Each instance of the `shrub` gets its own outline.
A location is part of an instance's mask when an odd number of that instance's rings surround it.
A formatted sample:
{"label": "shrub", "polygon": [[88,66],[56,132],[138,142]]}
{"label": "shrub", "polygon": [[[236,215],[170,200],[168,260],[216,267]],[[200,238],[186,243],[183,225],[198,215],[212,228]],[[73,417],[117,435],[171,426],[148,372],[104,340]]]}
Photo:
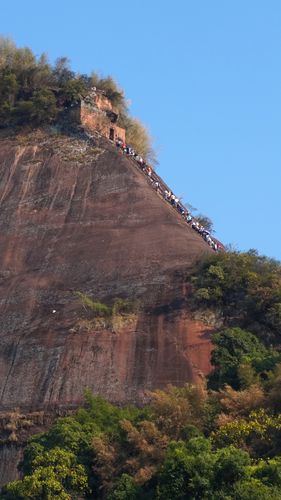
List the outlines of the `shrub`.
{"label": "shrub", "polygon": [[[228,328],[212,336],[212,341],[215,347],[211,355],[211,359],[212,365],[216,368],[209,378],[209,386],[216,389],[221,387],[227,383],[236,389],[241,388],[243,380],[245,385],[247,385],[247,380],[254,381],[254,376],[255,372],[246,370],[247,364],[254,369],[256,366],[256,372],[259,365],[263,370],[267,365],[266,359],[272,359],[273,351],[267,348],[260,342],[256,336],[237,327],[235,328]],[[275,352],[276,356],[276,363],[279,358],[279,354]]]}
{"label": "shrub", "polygon": [[203,226],[204,226],[204,228],[210,232],[214,232],[214,228],[213,221],[208,217],[202,214],[198,214],[198,216],[196,216],[196,220]]}
{"label": "shrub", "polygon": [[112,314],[112,308],[98,301],[95,301],[85,294],[81,292],[77,291],[76,295],[80,300],[84,307],[89,311],[91,311],[95,317],[110,317]]}
{"label": "shrub", "polygon": [[108,500],[135,500],[139,498],[140,488],[136,484],[133,478],[127,474],[122,474],[122,475],[113,489],[112,493],[108,496]]}
{"label": "shrub", "polygon": [[125,128],[126,132],[126,141],[141,155],[149,162],[153,164],[157,164],[155,152],[152,147],[152,140],[148,131],[140,121],[127,115],[122,115],[120,121],[120,125]]}

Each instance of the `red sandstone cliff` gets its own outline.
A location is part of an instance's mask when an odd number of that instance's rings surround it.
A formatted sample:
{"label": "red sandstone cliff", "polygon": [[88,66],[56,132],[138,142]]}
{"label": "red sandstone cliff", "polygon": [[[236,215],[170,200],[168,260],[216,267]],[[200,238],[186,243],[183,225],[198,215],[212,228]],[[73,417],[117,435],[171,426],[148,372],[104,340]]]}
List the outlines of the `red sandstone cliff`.
{"label": "red sandstone cliff", "polygon": [[[2,410],[17,406],[38,408],[56,405],[67,406],[81,402],[85,386],[115,401],[141,401],[147,389],[198,380],[199,374],[209,372],[210,343],[206,326],[188,315],[188,294],[184,278],[199,257],[210,250],[202,238],[183,222],[174,209],[157,195],[142,172],[128,158],[121,156],[107,140],[97,139],[91,144],[82,139],[35,132],[25,135],[0,138],[0,306],[1,310],[0,351],[0,403]],[[142,306],[142,310],[110,327],[82,321],[84,310],[76,295],[76,290],[107,303],[117,297],[137,299]]]}

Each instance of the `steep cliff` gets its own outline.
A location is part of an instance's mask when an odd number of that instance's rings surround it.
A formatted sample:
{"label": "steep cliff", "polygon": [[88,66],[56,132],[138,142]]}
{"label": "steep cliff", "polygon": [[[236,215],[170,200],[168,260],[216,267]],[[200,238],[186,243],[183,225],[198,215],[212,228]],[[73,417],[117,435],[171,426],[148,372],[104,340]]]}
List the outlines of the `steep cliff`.
{"label": "steep cliff", "polygon": [[[202,374],[209,371],[210,344],[207,327],[188,314],[188,290],[185,280],[196,259],[211,251],[201,237],[185,224],[177,212],[155,192],[148,180],[134,162],[120,154],[110,142],[98,137],[89,141],[82,137],[54,135],[38,131],[19,135],[0,137],[0,305],[1,310],[0,349],[0,402],[2,410],[18,407],[38,409],[58,406],[65,407],[75,405],[81,401],[85,387],[114,401],[142,401],[147,389],[198,380]],[[140,307],[127,316],[96,322],[87,316],[76,292],[81,292],[110,305],[117,296],[136,301]]]}

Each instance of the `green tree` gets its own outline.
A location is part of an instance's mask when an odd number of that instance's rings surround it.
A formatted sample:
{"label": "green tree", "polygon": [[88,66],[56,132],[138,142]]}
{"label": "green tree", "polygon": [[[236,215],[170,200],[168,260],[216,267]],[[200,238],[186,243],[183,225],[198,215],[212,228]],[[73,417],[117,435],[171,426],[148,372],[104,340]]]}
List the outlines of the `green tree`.
{"label": "green tree", "polygon": [[57,498],[63,500],[68,500],[82,494],[86,493],[88,489],[87,475],[85,469],[82,464],[77,464],[76,459],[74,454],[60,448],[56,448],[44,452],[33,460],[32,469],[32,473],[25,476],[22,481],[15,481],[6,486],[4,490],[4,498],[13,499],[46,499]]}
{"label": "green tree", "polygon": [[60,57],[55,61],[55,65],[52,72],[52,76],[54,81],[59,87],[63,87],[65,85],[75,77],[75,73],[70,69],[70,62],[68,58],[66,57]]}
{"label": "green tree", "polygon": [[69,80],[62,86],[61,85],[60,94],[60,95],[64,102],[64,105],[68,106],[69,105],[76,102],[82,97],[85,95],[86,91],[86,87],[84,81],[80,78],[73,78]]}
{"label": "green tree", "polygon": [[260,480],[253,478],[249,478],[249,479],[239,482],[235,485],[231,497],[235,500],[281,500],[281,491],[277,488],[268,486],[264,484]]}
{"label": "green tree", "polygon": [[279,342],[280,328],[281,278],[281,267],[279,262],[259,255],[252,250],[246,253],[232,252],[222,252],[202,261],[192,279],[194,288],[193,301],[194,307],[211,307],[217,309],[224,318],[225,323],[229,326],[238,326],[255,334],[268,344]]}
{"label": "green tree", "polygon": [[215,456],[214,481],[213,487],[216,489],[226,491],[226,490],[231,491],[232,488],[235,482],[239,481],[247,477],[247,471],[246,466],[250,466],[250,458],[248,453],[242,450],[237,449],[233,446],[228,446],[230,447],[218,450]]}
{"label": "green tree", "polygon": [[273,459],[265,461],[261,461],[255,469],[253,476],[263,481],[266,485],[271,486],[276,486],[281,488],[281,458],[280,456]]}
{"label": "green tree", "polygon": [[113,487],[113,491],[108,495],[108,500],[135,500],[139,497],[140,489],[131,476],[127,474],[122,474],[116,485]]}
{"label": "green tree", "polygon": [[212,336],[212,341],[215,346],[211,356],[211,362],[215,369],[209,378],[209,386],[216,389],[221,387],[226,384],[230,385],[236,389],[240,388],[241,384],[239,377],[239,366],[244,362],[250,361],[253,359],[261,358],[265,357],[266,349],[256,336],[251,333],[236,327],[237,328],[228,328]]}
{"label": "green tree", "polygon": [[247,416],[243,418],[237,418],[222,425],[215,431],[211,435],[214,445],[218,447],[223,447],[231,445],[238,447],[246,448],[254,457],[265,456],[272,456],[281,454],[281,414],[275,415],[271,414],[263,408],[259,408],[253,411]]}
{"label": "green tree", "polygon": [[53,121],[56,117],[58,110],[56,104],[56,99],[52,91],[43,88],[43,89],[35,91],[32,96],[31,100],[33,107],[31,118],[34,124],[48,123]]}
{"label": "green tree", "polygon": [[28,124],[32,123],[32,117],[34,116],[35,112],[34,103],[30,100],[18,100],[15,105],[12,115],[12,122],[17,125],[21,125]]}
{"label": "green tree", "polygon": [[160,500],[176,500],[188,498],[211,498],[212,492],[212,485],[214,477],[214,465],[215,461],[211,451],[210,443],[205,438],[192,438],[187,445],[183,442],[171,443],[169,447],[162,467],[158,478],[157,497]]}
{"label": "green tree", "polygon": [[11,116],[16,98],[18,87],[17,80],[15,75],[9,68],[5,67],[2,69],[0,69],[0,112],[1,126],[5,126],[10,124]]}

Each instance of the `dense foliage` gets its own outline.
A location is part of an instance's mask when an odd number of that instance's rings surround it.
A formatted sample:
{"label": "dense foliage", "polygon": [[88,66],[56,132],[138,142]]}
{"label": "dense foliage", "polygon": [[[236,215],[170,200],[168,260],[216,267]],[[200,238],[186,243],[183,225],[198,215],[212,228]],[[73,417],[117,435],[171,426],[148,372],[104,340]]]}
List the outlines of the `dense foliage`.
{"label": "dense foliage", "polygon": [[281,361],[279,348],[281,336],[281,265],[277,261],[259,256],[254,250],[247,253],[227,252],[213,256],[200,264],[196,273],[192,278],[193,292],[193,307],[204,311],[212,310],[221,319],[223,326],[213,335],[212,340],[215,347],[211,359],[214,369],[209,378],[209,388],[218,389],[227,384],[238,390],[248,387],[252,384],[270,384],[273,372]]}
{"label": "dense foliage", "polygon": [[11,40],[4,38],[0,38],[0,127],[31,125],[36,126],[44,124],[56,123],[62,115],[63,111],[75,103],[81,97],[85,97],[93,86],[103,91],[119,114],[121,125],[126,129],[128,136],[128,142],[141,154],[149,160],[155,160],[155,155],[151,143],[151,139],[147,130],[140,122],[129,116],[126,99],[123,91],[111,77],[101,77],[94,73],[90,75],[80,75],[71,70],[69,60],[65,57],[58,58],[53,66],[48,61],[47,57],[44,53],[39,57],[35,56],[30,48],[17,48]]}
{"label": "dense foliage", "polygon": [[[257,386],[238,392],[228,386],[217,392],[208,393],[205,389],[188,385],[182,388],[168,387],[166,391],[156,391],[151,394],[151,403],[141,409],[133,407],[119,408],[87,393],[85,406],[72,416],[59,419],[48,432],[33,437],[26,448],[21,466],[24,476],[22,480],[9,483],[2,491],[2,499],[52,499],[92,498],[117,500],[148,499],[170,500],[181,499],[229,500],[234,499],[281,499],[281,417],[270,405],[270,393]],[[260,406],[268,406],[266,410]]]}
{"label": "dense foliage", "polygon": [[272,370],[281,359],[280,353],[275,349],[266,347],[260,342],[256,336],[248,331],[237,328],[227,328],[213,335],[212,340],[215,347],[211,356],[211,361],[215,371],[209,376],[209,386],[216,389],[226,384],[230,385],[236,389],[246,387],[261,379],[268,379]]}
{"label": "dense foliage", "polygon": [[253,250],[246,253],[232,252],[220,253],[201,263],[193,279],[194,291],[194,306],[217,309],[223,315],[224,323],[230,326],[238,326],[251,332],[267,344],[279,344],[281,339],[281,264],[275,260],[260,256]]}

